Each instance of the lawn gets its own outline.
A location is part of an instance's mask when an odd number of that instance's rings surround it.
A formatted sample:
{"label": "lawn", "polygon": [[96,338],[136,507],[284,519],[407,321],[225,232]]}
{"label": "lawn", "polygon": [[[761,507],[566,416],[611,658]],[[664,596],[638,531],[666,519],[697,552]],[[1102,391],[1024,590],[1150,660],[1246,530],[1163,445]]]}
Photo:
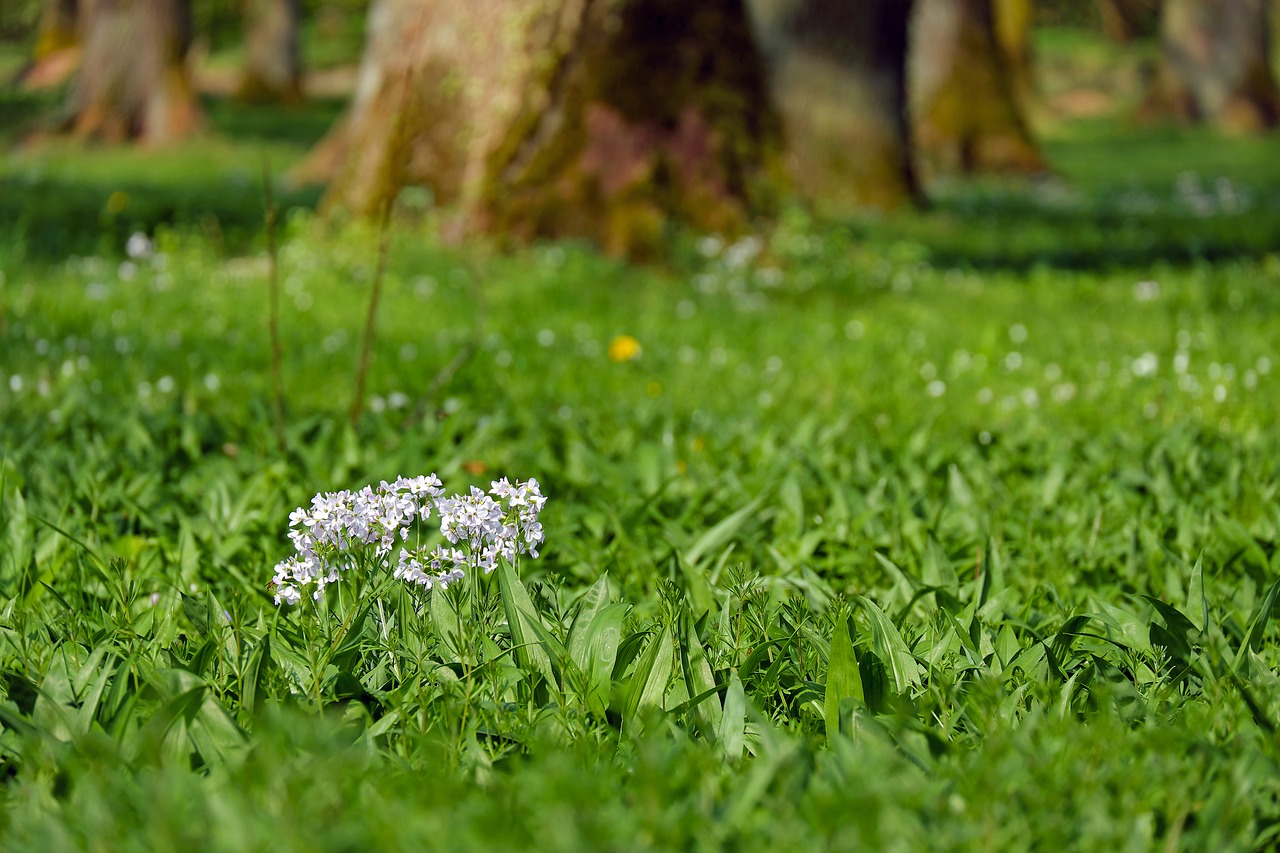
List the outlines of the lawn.
{"label": "lawn", "polygon": [[[735,849],[1259,850],[1280,839],[1280,686],[1275,622],[1280,532],[1280,351],[1280,165],[1272,139],[1223,141],[1192,132],[1065,121],[1045,141],[1057,174],[1032,183],[947,186],[930,210],[895,219],[819,222],[794,207],[736,241],[676,233],[663,264],[632,268],[576,245],[442,244],[421,198],[404,197],[390,231],[363,415],[348,419],[381,238],[373,227],[315,215],[316,194],[281,178],[339,109],[326,101],[280,118],[212,101],[207,137],[182,151],[125,152],[56,144],[13,151],[0,172],[0,848],[25,849]],[[546,501],[542,553],[430,590],[400,581],[360,547],[319,600],[276,605],[275,565],[291,554],[290,513],[317,494],[432,473],[449,493],[536,477]],[[263,228],[262,160],[268,160],[284,207],[278,255],[283,422],[277,421],[269,324],[271,263]],[[0,116],[32,122],[49,101],[6,93]],[[404,528],[414,546],[440,544],[434,518]]]}

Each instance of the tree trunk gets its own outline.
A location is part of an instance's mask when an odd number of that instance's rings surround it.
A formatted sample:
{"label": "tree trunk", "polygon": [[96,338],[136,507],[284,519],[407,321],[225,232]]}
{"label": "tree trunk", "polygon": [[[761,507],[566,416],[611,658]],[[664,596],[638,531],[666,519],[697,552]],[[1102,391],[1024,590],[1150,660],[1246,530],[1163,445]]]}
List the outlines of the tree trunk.
{"label": "tree trunk", "polygon": [[1111,40],[1120,44],[1127,44],[1142,35],[1148,35],[1154,32],[1151,22],[1156,18],[1155,10],[1159,0],[1095,0],[1106,33]]}
{"label": "tree trunk", "polygon": [[32,62],[19,74],[18,81],[26,89],[37,89],[60,85],[74,73],[80,58],[81,27],[81,17],[86,0],[43,0],[36,44],[32,56]]}
{"label": "tree trunk", "polygon": [[1165,0],[1161,17],[1162,64],[1149,108],[1171,114],[1188,121],[1210,123],[1232,132],[1252,132],[1276,126],[1280,118],[1280,97],[1270,64],[1269,0]]}
{"label": "tree trunk", "polygon": [[37,61],[63,50],[75,47],[79,44],[80,27],[78,18],[79,4],[76,0],[44,0],[34,54]]}
{"label": "tree trunk", "polygon": [[238,96],[245,100],[261,102],[292,102],[301,99],[302,74],[299,47],[300,6],[298,0],[246,0],[246,64],[238,89]]}
{"label": "tree trunk", "polygon": [[788,170],[799,190],[825,212],[844,213],[863,207],[890,209],[918,198],[906,114],[906,64],[911,0],[760,0],[755,11],[768,58],[773,99],[783,119],[787,144]]}
{"label": "tree trunk", "polygon": [[[996,4],[1003,0],[919,0],[912,29],[909,75],[916,144],[922,171],[928,176],[990,172],[1030,173],[1045,170],[1045,163],[1032,138],[1018,91],[1018,76],[1017,63],[1029,64],[1029,59],[1012,57],[997,27]],[[1013,38],[1022,38],[1025,33],[1012,21],[1007,27]]]}
{"label": "tree trunk", "polygon": [[740,0],[418,0],[378,0],[370,12],[367,44],[354,103],[348,115],[301,170],[301,177],[332,177],[327,202],[364,215],[380,210],[402,186],[427,185],[440,203],[457,204],[467,227],[529,238],[571,236],[590,238],[617,254],[644,254],[656,247],[666,222],[674,218],[711,231],[733,231],[743,224],[752,204],[752,184],[776,135],[766,97],[762,65]]}
{"label": "tree trunk", "polygon": [[1002,55],[1015,102],[1015,106],[1024,123],[1034,103],[1034,71],[1032,51],[1032,36],[1034,24],[1034,9],[1033,0],[992,0],[996,41]]}
{"label": "tree trunk", "polygon": [[83,60],[77,88],[74,130],[79,135],[114,142],[137,140],[155,145],[181,140],[198,126],[200,111],[185,62],[191,41],[191,16],[187,0],[97,0],[87,22]]}

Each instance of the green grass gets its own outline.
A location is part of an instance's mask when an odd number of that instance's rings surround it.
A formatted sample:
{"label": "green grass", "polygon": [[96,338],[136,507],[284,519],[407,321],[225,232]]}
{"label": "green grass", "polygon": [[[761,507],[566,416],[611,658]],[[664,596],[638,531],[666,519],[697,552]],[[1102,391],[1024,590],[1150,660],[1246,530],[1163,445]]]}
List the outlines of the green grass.
{"label": "green grass", "polygon": [[[444,247],[408,215],[393,230],[366,415],[355,430],[345,423],[377,250],[371,229],[316,220],[309,196],[293,196],[280,255],[288,452],[278,451],[272,418],[259,169],[263,150],[281,173],[322,129],[329,105],[289,122],[214,105],[214,131],[190,149],[142,154],[62,146],[13,154],[0,168],[0,480],[0,845],[7,849],[349,849],[373,847],[596,849],[1265,849],[1278,835],[1276,599],[1280,438],[1274,318],[1280,306],[1280,172],[1263,143],[1077,126],[1048,143],[1062,187],[951,187],[932,211],[897,220],[819,223],[794,210],[761,239],[729,246],[683,235],[665,268],[631,269],[570,244],[497,252],[484,244]],[[547,496],[545,553],[474,602],[414,597],[393,584],[369,610],[371,590],[349,580],[320,609],[276,609],[266,584],[287,551],[288,513],[314,493],[434,470],[452,491],[503,476],[539,479]],[[415,420],[409,414],[445,364],[476,337],[480,345]],[[126,261],[123,242],[136,227],[155,236],[157,256]],[[627,333],[643,347],[638,359],[612,362],[609,343]],[[587,636],[604,663],[584,669],[573,651]],[[469,613],[458,639],[450,607]]]}

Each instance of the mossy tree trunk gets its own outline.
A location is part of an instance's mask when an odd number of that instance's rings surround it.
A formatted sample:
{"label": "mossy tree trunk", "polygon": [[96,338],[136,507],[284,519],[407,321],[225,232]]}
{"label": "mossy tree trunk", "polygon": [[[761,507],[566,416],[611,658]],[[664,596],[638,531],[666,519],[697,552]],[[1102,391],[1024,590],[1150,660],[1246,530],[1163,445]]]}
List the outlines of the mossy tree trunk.
{"label": "mossy tree trunk", "polygon": [[82,30],[82,18],[85,14],[89,0],[43,0],[37,38],[30,63],[19,76],[20,83],[27,88],[40,88],[62,84],[73,73],[79,61]]}
{"label": "mossy tree trunk", "polygon": [[37,61],[63,50],[77,46],[80,40],[80,0],[43,0],[38,34],[34,54]]}
{"label": "mossy tree trunk", "polygon": [[[926,176],[991,172],[1032,173],[1044,170],[1046,165],[1030,132],[1024,100],[1029,98],[1029,55],[1019,56],[1012,46],[1029,33],[1030,16],[1016,17],[1020,6],[1000,0],[918,0],[912,27],[909,78],[915,141],[922,173]],[[1019,75],[1026,75],[1028,79],[1020,84]],[[1009,22],[999,27],[1000,18]]]}
{"label": "mossy tree trunk", "polygon": [[666,223],[674,218],[706,230],[732,231],[742,226],[752,207],[754,178],[765,162],[776,134],[765,90],[763,64],[750,33],[742,0],[378,0],[370,11],[366,49],[351,112],[297,174],[302,178],[331,178],[327,202],[363,215],[379,211],[402,186],[426,185],[440,203],[456,205],[467,228],[526,237],[587,237],[618,254],[644,254],[656,246]]}
{"label": "mossy tree trunk", "polygon": [[1270,63],[1269,0],[1164,0],[1161,19],[1162,61],[1150,107],[1188,121],[1215,124],[1231,132],[1252,132],[1276,126],[1280,119],[1280,96]]}
{"label": "mossy tree trunk", "polygon": [[996,39],[1008,76],[1018,112],[1025,122],[1033,105],[1035,88],[1032,43],[1035,13],[1033,0],[992,0],[992,7]]}
{"label": "mossy tree trunk", "polygon": [[200,111],[186,61],[191,42],[191,18],[188,0],[96,0],[86,22],[84,52],[76,89],[74,131],[79,135],[114,142],[133,140],[157,145],[181,140],[199,125]]}
{"label": "mossy tree trunk", "polygon": [[245,100],[263,102],[298,101],[302,94],[302,68],[299,47],[299,31],[301,12],[299,0],[245,0],[245,65],[238,89],[238,96]]}
{"label": "mossy tree trunk", "polygon": [[911,0],[762,0],[756,8],[768,60],[772,93],[785,128],[788,170],[799,190],[820,208],[837,214],[864,207],[890,209],[918,199],[906,113],[906,67]]}

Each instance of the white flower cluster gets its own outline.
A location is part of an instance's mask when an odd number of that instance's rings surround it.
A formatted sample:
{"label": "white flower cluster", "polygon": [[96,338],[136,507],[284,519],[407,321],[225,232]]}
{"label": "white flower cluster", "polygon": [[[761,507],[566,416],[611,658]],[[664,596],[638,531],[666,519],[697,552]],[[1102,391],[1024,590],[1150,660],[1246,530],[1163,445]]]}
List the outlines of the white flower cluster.
{"label": "white flower cluster", "polygon": [[[275,566],[275,603],[298,604],[306,587],[314,586],[313,597],[318,599],[328,584],[337,581],[342,571],[355,568],[358,554],[371,555],[376,565],[389,569],[393,550],[400,544],[393,577],[428,588],[437,585],[443,587],[464,577],[467,570],[492,572],[501,558],[513,563],[519,553],[535,556],[544,536],[538,516],[546,501],[536,480],[511,483],[506,478],[493,482],[488,493],[473,487],[467,495],[446,496],[440,480],[433,475],[397,479],[394,483],[381,482],[377,489],[367,486],[355,492],[345,491],[315,494],[309,509],[299,508],[290,514],[290,538],[296,553]],[[425,521],[435,515],[439,520],[439,529],[447,543],[429,550],[405,545],[415,521]]]}

